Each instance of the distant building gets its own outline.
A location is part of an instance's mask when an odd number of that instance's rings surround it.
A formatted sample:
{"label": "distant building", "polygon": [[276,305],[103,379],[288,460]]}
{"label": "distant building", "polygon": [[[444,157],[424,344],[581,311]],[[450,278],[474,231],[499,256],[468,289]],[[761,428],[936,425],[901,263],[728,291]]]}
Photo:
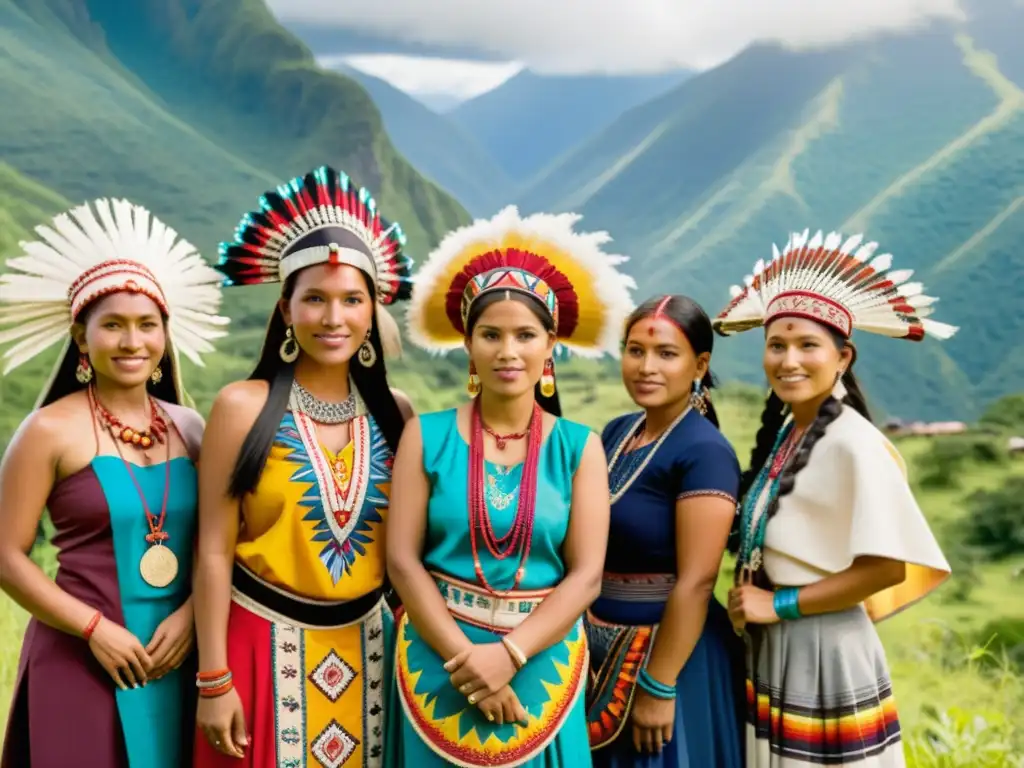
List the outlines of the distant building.
{"label": "distant building", "polygon": [[938,422],[924,422],[920,421],[904,422],[897,419],[890,419],[884,423],[884,430],[889,434],[897,436],[926,436],[930,437],[960,434],[968,431],[968,424],[958,421]]}

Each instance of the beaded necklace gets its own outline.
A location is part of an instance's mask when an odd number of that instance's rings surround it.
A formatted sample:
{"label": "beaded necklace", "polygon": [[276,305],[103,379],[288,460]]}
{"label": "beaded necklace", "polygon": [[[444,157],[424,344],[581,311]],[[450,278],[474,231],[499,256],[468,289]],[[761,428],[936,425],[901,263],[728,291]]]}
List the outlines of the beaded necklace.
{"label": "beaded necklace", "polygon": [[691,407],[687,406],[659,435],[653,442],[627,451],[628,446],[635,443],[646,427],[646,415],[642,412],[635,420],[608,461],[611,504],[616,504],[644,470],[659,448],[690,411]]}
{"label": "beaded necklace", "polygon": [[756,477],[754,482],[745,497],[741,512],[741,542],[737,567],[741,569],[744,565],[752,572],[760,571],[763,561],[763,548],[768,518],[767,511],[778,493],[781,475],[786,465],[800,443],[803,432],[796,430],[792,421],[780,430],[768,458]]}
{"label": "beaded necklace", "polygon": [[[527,434],[527,450],[520,480],[519,496],[516,515],[508,531],[501,537],[496,536],[491,523],[485,496],[485,481],[484,432],[479,400],[475,399],[471,413],[471,430],[468,496],[470,540],[476,576],[481,585],[494,596],[504,597],[518,588],[525,574],[526,564],[531,546],[535,511],[537,475],[543,428],[541,407],[535,403]],[[495,559],[503,560],[516,553],[520,554],[512,588],[500,594],[487,581],[480,561],[477,540],[478,536],[482,537],[489,552]]]}

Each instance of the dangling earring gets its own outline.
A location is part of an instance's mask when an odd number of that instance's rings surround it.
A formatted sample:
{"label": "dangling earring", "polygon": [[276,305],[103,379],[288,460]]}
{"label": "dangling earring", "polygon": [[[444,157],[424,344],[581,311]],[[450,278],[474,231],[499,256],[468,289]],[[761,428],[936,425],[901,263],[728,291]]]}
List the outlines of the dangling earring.
{"label": "dangling earring", "polygon": [[480,379],[477,373],[474,362],[470,359],[469,368],[469,375],[467,385],[467,391],[470,397],[475,397],[480,393],[481,389]]}
{"label": "dangling earring", "polygon": [[76,378],[79,383],[84,384],[88,384],[93,378],[93,370],[88,355],[83,353],[80,357],[78,365],[76,368]]}
{"label": "dangling earring", "polygon": [[368,368],[373,366],[377,359],[377,354],[370,341],[370,332],[368,331],[365,339],[358,351],[358,357],[359,361],[363,366]]}
{"label": "dangling earring", "polygon": [[150,379],[153,385],[159,384],[163,376],[162,368],[158,365],[151,375]]}
{"label": "dangling earring", "polygon": [[848,390],[842,380],[845,371],[839,371],[837,374],[835,383],[832,392],[832,397],[841,402],[845,398],[848,393]]}
{"label": "dangling earring", "polygon": [[554,396],[556,391],[554,367],[553,360],[549,357],[545,362],[543,371],[540,382],[540,390],[542,395],[546,398],[550,398]]}
{"label": "dangling earring", "polygon": [[693,391],[690,400],[691,407],[695,408],[704,417],[707,413],[707,398],[700,381],[694,381],[693,386]]}
{"label": "dangling earring", "polygon": [[294,337],[292,326],[287,326],[285,338],[280,347],[279,354],[282,361],[286,363],[292,363],[297,359],[300,349],[296,339]]}

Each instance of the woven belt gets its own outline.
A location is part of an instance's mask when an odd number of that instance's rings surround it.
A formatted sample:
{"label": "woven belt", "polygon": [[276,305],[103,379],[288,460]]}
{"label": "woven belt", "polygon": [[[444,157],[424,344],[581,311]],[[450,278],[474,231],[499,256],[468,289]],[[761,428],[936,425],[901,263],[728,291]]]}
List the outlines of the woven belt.
{"label": "woven belt", "polygon": [[619,574],[604,572],[600,597],[606,599],[640,602],[661,603],[668,599],[676,584],[676,576],[672,574]]}
{"label": "woven belt", "polygon": [[438,572],[431,572],[441,594],[445,599],[450,613],[457,618],[472,624],[497,631],[514,629],[521,624],[553,589],[511,592],[499,598],[492,595],[478,585],[462,581]]}

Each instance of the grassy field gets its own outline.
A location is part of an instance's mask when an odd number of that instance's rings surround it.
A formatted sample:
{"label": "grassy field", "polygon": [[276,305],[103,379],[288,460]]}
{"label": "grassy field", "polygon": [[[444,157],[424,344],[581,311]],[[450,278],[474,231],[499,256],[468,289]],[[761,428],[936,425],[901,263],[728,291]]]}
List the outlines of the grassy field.
{"label": "grassy field", "polygon": [[[985,645],[990,639],[983,628],[996,619],[1017,619],[1024,625],[1024,575],[1024,557],[959,570],[952,555],[955,573],[948,583],[922,603],[878,626],[891,663],[911,765],[920,768],[1020,768],[1024,763],[1024,679]],[[1005,459],[993,465],[967,465],[956,488],[926,489],[915,483],[919,499],[948,555],[955,545],[950,527],[970,511],[964,499],[976,490],[997,487],[1012,475],[1024,476],[1024,462]],[[598,429],[613,416],[633,408],[622,389],[606,367],[588,363],[575,363],[560,378],[565,414]],[[724,429],[744,462],[749,452],[758,423],[761,394],[755,389],[726,386],[716,400]],[[6,716],[26,614],[4,596],[0,598],[0,721]],[[411,394],[420,412],[452,406],[464,397],[459,389],[426,379],[415,367],[395,369],[394,384]],[[929,462],[930,440],[908,438],[898,442],[915,479]],[[717,589],[721,595],[727,590],[733,565],[725,562]],[[46,549],[40,554],[49,569],[53,567],[53,552]],[[201,409],[209,400],[206,392],[199,398]],[[970,591],[964,588],[967,579],[974,585]]]}

